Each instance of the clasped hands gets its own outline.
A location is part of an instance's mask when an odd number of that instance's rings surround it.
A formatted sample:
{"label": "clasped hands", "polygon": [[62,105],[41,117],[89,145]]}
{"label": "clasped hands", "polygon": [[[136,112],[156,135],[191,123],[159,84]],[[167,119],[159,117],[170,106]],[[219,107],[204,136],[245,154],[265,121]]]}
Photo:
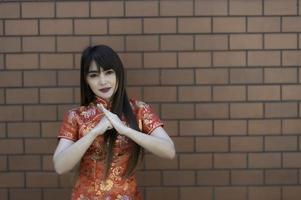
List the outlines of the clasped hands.
{"label": "clasped hands", "polygon": [[115,128],[115,129],[119,134],[123,135],[128,131],[129,127],[128,127],[122,122],[118,116],[118,115],[115,114],[106,109],[102,104],[97,104],[97,106],[104,114],[105,115],[98,124],[95,128],[98,130],[98,129],[103,130],[98,134],[102,134],[107,130],[111,130],[109,129]]}

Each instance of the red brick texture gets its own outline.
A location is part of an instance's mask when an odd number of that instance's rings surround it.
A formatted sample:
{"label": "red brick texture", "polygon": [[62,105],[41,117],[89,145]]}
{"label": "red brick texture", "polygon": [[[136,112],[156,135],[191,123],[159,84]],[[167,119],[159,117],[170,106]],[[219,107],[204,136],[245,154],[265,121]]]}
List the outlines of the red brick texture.
{"label": "red brick texture", "polygon": [[144,200],[301,200],[301,102],[301,70],[301,38],[301,0],[157,0],[59,1],[7,0],[0,4],[0,200],[30,199],[35,200],[65,200],[69,198],[73,174],[59,176],[54,171],[51,158],[57,143],[56,136],[64,111],[79,104],[79,75],[80,53],[87,45],[104,44],[109,45],[119,53],[126,69],[128,92],[130,96],[150,103],[165,123],[165,127],[175,143],[177,154],[175,160],[165,160],[147,153],[138,173],[138,181]]}

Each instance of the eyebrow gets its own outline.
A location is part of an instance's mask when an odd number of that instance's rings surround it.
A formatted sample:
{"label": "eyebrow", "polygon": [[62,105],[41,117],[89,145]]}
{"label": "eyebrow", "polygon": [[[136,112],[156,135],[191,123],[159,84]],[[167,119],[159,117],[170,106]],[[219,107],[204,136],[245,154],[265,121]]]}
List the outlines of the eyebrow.
{"label": "eyebrow", "polygon": [[99,73],[99,71],[93,70],[92,71],[88,71],[88,73]]}

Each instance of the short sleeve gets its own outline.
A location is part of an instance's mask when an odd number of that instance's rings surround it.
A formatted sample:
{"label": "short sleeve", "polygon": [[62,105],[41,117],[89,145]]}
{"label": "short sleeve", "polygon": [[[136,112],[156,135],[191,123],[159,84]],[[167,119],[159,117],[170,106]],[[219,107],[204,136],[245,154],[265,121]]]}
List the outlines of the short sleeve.
{"label": "short sleeve", "polygon": [[63,120],[63,121],[60,127],[59,132],[58,138],[64,138],[69,139],[74,141],[78,140],[78,124],[76,118],[77,115],[75,110],[69,110],[69,111],[65,113]]}
{"label": "short sleeve", "polygon": [[137,117],[139,127],[141,131],[147,134],[151,134],[152,131],[156,128],[160,126],[163,126],[163,124],[159,117],[158,116],[152,109],[149,105],[143,102],[139,101],[137,103],[138,108]]}

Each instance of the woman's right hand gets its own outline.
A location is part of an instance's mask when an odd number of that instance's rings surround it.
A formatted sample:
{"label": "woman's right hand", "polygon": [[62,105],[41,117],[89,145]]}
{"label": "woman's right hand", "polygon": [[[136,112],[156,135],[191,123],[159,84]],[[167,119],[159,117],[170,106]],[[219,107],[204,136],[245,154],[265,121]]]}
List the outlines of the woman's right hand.
{"label": "woman's right hand", "polygon": [[91,131],[95,132],[96,135],[101,135],[103,134],[108,130],[112,129],[113,127],[111,123],[106,116],[103,116],[101,120],[99,122]]}

